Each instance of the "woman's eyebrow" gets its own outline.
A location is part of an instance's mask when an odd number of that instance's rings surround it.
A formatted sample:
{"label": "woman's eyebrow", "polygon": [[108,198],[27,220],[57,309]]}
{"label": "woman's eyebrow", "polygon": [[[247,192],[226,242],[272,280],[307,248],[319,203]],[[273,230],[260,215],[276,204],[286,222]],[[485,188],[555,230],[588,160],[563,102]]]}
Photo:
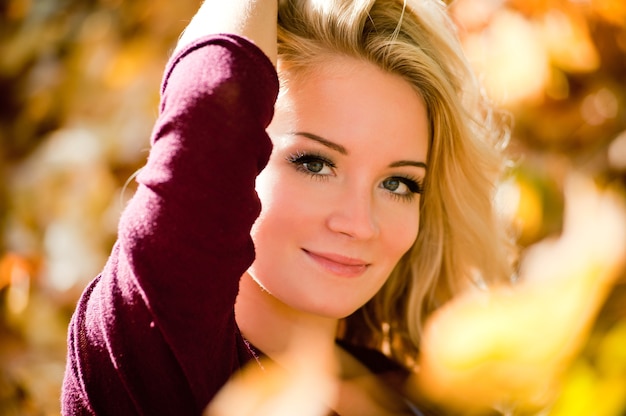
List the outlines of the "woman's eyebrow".
{"label": "woman's eyebrow", "polygon": [[427,169],[427,164],[423,162],[419,161],[403,160],[395,162],[394,162],[389,165],[389,167],[397,167],[410,166],[414,166],[420,168]]}
{"label": "woman's eyebrow", "polygon": [[339,144],[332,142],[317,135],[311,133],[305,132],[296,132],[291,134],[293,135],[301,136],[315,141],[344,155],[348,155],[347,149],[343,146]]}
{"label": "woman's eyebrow", "polygon": [[[296,132],[291,134],[295,136],[301,136],[317,142],[344,155],[348,155],[347,149],[343,146],[323,138],[315,134],[307,132]],[[423,162],[419,161],[403,160],[390,163],[389,167],[395,167],[412,166],[420,168],[427,169],[427,164]]]}

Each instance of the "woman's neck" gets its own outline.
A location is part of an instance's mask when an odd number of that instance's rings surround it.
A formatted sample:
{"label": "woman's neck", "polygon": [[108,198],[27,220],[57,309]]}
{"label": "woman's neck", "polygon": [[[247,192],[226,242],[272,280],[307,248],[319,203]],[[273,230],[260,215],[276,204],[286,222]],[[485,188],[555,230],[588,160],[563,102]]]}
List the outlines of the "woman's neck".
{"label": "woman's neck", "polygon": [[[305,374],[309,380],[309,385],[313,385],[321,403],[325,403],[342,415],[368,415],[407,414],[403,398],[385,382],[372,373],[369,369],[335,343],[338,320],[305,313],[294,309],[281,302],[259,286],[250,275],[246,274],[241,278],[239,293],[235,307],[236,321],[244,337],[273,361],[293,375]],[[292,380],[298,380],[297,376]],[[313,400],[310,396],[307,400]]]}
{"label": "woman's neck", "polygon": [[235,308],[236,321],[244,337],[271,359],[279,363],[290,357],[298,356],[308,360],[319,360],[319,365],[334,371],[336,356],[335,338],[338,324],[337,319],[323,317],[303,312],[288,306],[263,289],[247,272],[241,277],[239,292]]}

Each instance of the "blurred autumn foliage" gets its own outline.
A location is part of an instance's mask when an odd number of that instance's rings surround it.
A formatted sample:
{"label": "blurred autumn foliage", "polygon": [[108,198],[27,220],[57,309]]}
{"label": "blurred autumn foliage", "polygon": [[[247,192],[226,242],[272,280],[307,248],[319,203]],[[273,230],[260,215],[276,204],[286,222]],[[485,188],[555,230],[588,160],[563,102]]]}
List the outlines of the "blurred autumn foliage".
{"label": "blurred autumn foliage", "polygon": [[[85,284],[101,270],[115,237],[117,219],[133,188],[130,178],[146,159],[150,129],[156,117],[162,69],[181,31],[200,2],[172,2],[161,0],[6,0],[0,4],[0,415],[58,415],[60,385],[64,369],[66,327],[75,303]],[[503,211],[514,224],[522,250],[562,230],[565,180],[573,170],[592,179],[600,186],[624,187],[626,183],[626,3],[622,0],[457,0],[451,5],[467,54],[482,78],[487,92],[515,118],[510,148],[515,165],[501,193]],[[573,360],[555,394],[557,400],[550,415],[626,415],[626,282],[623,271],[609,292],[581,353]]]}
{"label": "blurred autumn foliage", "polygon": [[151,126],[157,114],[160,81],[163,67],[180,32],[193,14],[197,4],[154,0],[117,1],[53,0],[8,0],[0,4],[0,370],[0,415],[29,415],[58,414],[60,385],[64,368],[65,333],[70,314],[83,287],[102,267],[115,236],[117,219],[127,197],[132,194],[132,185],[122,197],[124,184],[146,157]]}

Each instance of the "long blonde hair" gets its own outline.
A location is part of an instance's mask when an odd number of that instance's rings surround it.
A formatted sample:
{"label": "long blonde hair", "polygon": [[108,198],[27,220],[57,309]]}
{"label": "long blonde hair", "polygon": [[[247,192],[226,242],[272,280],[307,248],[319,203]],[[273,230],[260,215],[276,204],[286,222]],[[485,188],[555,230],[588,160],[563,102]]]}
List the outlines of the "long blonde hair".
{"label": "long blonde hair", "polygon": [[371,301],[345,320],[340,336],[347,341],[380,349],[409,367],[418,353],[422,324],[429,314],[468,285],[506,280],[510,274],[506,239],[497,222],[493,204],[495,185],[503,169],[502,144],[506,138],[506,129],[483,95],[465,59],[444,3],[434,0],[339,0],[333,1],[287,0],[279,2],[278,66],[282,89],[289,88],[289,78],[308,74],[318,65],[338,54],[366,60],[389,72],[400,75],[417,89],[426,103],[431,131],[427,173],[420,208],[420,229],[416,242],[401,260],[384,286]]}

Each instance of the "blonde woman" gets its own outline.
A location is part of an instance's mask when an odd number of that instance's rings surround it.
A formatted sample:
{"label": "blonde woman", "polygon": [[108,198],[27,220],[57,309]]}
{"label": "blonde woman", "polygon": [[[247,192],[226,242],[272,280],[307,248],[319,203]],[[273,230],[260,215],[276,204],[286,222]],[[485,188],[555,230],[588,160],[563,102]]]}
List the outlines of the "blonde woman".
{"label": "blonde woman", "polygon": [[492,211],[492,194],[501,166],[498,147],[503,135],[469,71],[443,4],[433,0],[379,0],[345,1],[207,0],[187,27],[164,73],[160,114],[153,132],[151,153],[138,178],[139,188],[120,220],[118,240],[101,275],[86,288],[70,324],[68,359],[62,399],[64,414],[199,414],[234,373],[247,363],[264,358],[277,361],[290,348],[314,344],[315,363],[333,363],[339,380],[365,373],[382,382],[341,389],[327,410],[341,414],[421,414],[401,386],[418,357],[421,325],[431,312],[464,288],[506,278],[509,274],[504,241]]}

